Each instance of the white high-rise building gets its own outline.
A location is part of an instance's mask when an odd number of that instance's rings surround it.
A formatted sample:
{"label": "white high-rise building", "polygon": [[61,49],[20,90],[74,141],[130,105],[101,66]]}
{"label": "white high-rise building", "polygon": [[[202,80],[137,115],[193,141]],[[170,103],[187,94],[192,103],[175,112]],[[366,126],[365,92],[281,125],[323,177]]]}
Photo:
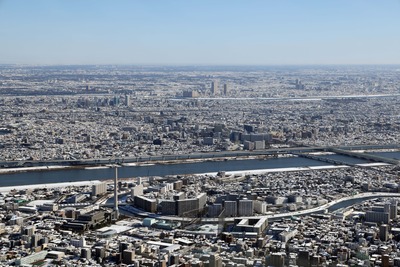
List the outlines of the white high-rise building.
{"label": "white high-rise building", "polygon": [[130,96],[129,95],[125,95],[125,104],[126,106],[130,106],[131,105]]}
{"label": "white high-rise building", "polygon": [[209,267],[222,267],[222,258],[217,254],[212,254],[211,256],[210,254]]}

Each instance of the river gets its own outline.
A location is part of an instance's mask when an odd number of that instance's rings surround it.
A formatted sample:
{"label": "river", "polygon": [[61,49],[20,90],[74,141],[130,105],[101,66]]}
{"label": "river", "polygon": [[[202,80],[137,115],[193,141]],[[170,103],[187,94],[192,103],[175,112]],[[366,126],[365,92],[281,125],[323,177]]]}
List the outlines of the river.
{"label": "river", "polygon": [[[187,163],[165,164],[159,164],[140,166],[123,166],[119,168],[118,173],[120,178],[128,178],[148,176],[183,175],[187,174],[206,173],[222,171],[239,171],[299,167],[305,167],[324,166],[328,164],[321,161],[306,158],[290,157],[285,158],[251,159],[236,160],[216,161],[208,161]],[[12,173],[0,174],[0,187],[36,184],[43,184],[54,183],[112,179],[114,176],[114,170],[110,168],[91,168],[87,169],[69,169],[42,171],[33,171]],[[330,155],[330,157],[357,164],[362,163],[368,163],[368,161],[350,157],[338,155]],[[382,156],[400,159],[400,152],[381,152],[376,154]]]}

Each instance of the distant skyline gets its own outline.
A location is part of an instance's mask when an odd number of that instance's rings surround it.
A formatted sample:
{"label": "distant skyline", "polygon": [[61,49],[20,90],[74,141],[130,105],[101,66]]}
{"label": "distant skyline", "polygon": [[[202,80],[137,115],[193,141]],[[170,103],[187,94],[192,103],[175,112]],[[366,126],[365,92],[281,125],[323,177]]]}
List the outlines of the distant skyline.
{"label": "distant skyline", "polygon": [[41,64],[46,65],[93,64],[194,65],[282,65],[345,64],[400,64],[400,0],[395,0],[282,0],[202,0],[194,1],[182,0],[142,1],[128,0],[109,1],[101,0],[0,0],[0,64]]}

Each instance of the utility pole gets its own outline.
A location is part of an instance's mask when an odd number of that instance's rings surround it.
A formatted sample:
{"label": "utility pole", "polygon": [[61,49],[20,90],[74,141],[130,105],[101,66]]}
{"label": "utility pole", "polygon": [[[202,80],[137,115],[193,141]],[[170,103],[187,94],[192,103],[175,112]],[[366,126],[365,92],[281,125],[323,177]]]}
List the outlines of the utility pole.
{"label": "utility pole", "polygon": [[158,250],[158,267],[161,267],[161,248],[159,245]]}
{"label": "utility pole", "polygon": [[115,166],[115,171],[114,188],[114,205],[115,219],[118,219],[119,215],[118,204],[118,168],[116,164]]}

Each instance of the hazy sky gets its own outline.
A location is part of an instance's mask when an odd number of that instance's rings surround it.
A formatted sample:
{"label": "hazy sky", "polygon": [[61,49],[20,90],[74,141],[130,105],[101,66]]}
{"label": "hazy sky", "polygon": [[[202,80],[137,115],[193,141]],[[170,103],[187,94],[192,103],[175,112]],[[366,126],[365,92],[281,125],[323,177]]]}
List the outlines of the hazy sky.
{"label": "hazy sky", "polygon": [[317,64],[400,64],[400,0],[174,0],[107,0],[0,0],[0,63],[45,64],[169,64],[234,65]]}

